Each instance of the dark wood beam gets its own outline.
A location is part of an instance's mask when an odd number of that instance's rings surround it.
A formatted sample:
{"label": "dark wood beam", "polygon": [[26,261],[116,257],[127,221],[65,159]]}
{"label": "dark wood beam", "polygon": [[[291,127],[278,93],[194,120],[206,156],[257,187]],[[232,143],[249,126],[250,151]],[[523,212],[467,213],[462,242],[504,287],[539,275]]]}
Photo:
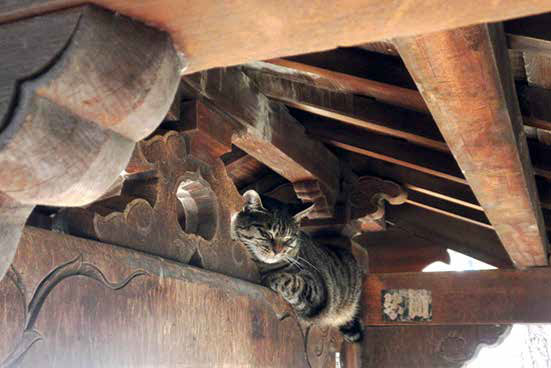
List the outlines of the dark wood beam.
{"label": "dark wood beam", "polygon": [[469,222],[406,203],[400,206],[387,206],[385,215],[390,228],[395,227],[440,246],[452,249],[500,268],[511,268],[511,261],[494,230]]}
{"label": "dark wood beam", "polygon": [[[482,2],[475,0],[453,3],[446,0],[439,0],[412,5],[408,0],[402,0],[382,5],[379,0],[355,1],[344,4],[334,0],[313,5],[295,0],[287,0],[276,5],[260,0],[244,2],[235,0],[222,2],[210,1],[183,3],[179,0],[143,0],[138,4],[133,0],[92,0],[97,4],[169,31],[176,45],[184,52],[189,63],[186,73],[217,67],[241,64],[247,62],[330,49],[340,46],[351,46],[377,40],[432,32],[486,22],[493,22],[551,11],[551,2],[547,0],[499,0],[491,2]],[[0,23],[89,2],[84,0],[11,0],[0,5]]]}
{"label": "dark wood beam", "polygon": [[332,216],[336,199],[340,192],[340,167],[338,159],[321,143],[306,136],[304,129],[289,113],[284,105],[270,100],[258,91],[253,81],[238,68],[228,68],[224,69],[215,69],[187,76],[183,78],[191,93],[200,96],[213,109],[229,117],[235,129],[231,137],[232,143],[288,180],[292,183],[299,198],[314,205],[308,215],[311,218],[327,218]]}
{"label": "dark wood beam", "polygon": [[537,193],[525,135],[510,67],[503,30],[500,26],[483,25],[427,35],[399,39],[394,42],[426,101],[441,131],[487,215],[512,259],[518,267],[547,265],[547,239]]}
{"label": "dark wood beam", "polygon": [[422,191],[409,190],[407,203],[435,212],[452,217],[491,229],[493,229],[488,220],[484,212],[479,210],[460,205],[448,200],[442,199]]}
{"label": "dark wood beam", "polygon": [[[483,211],[468,185],[451,181],[403,166],[365,156],[340,149],[338,149],[337,153],[339,157],[347,162],[354,171],[361,176],[367,175],[376,176],[394,181],[405,187],[409,192],[416,191],[455,203],[464,206],[481,211]],[[547,186],[542,185],[542,190]]]}
{"label": "dark wood beam", "polygon": [[[436,325],[489,324],[529,323],[551,323],[551,271],[547,268],[535,268],[528,270],[495,270],[460,272],[403,273],[371,274],[365,279],[362,298],[364,302],[364,324],[371,325],[429,324]],[[389,290],[405,290],[428,290],[431,295],[432,318],[428,321],[417,322],[393,320],[384,316],[384,294]],[[387,304],[387,310],[394,309]],[[408,304],[407,297],[404,303]]]}
{"label": "dark wood beam", "polygon": [[363,155],[395,164],[448,180],[463,184],[467,183],[455,161],[451,155],[412,144],[406,141],[385,135],[375,133],[352,126],[344,128],[341,123],[335,120],[306,114],[302,115],[296,114],[310,136],[337,147]]}
{"label": "dark wood beam", "polygon": [[[244,71],[254,79],[259,88],[265,95],[283,102],[290,107],[340,121],[349,126],[357,126],[378,133],[404,139],[416,144],[445,152],[450,151],[433,120],[429,115],[397,107],[388,103],[397,103],[398,99],[405,101],[422,98],[417,91],[355,77],[353,81],[366,87],[362,89],[345,88],[349,82],[348,74],[334,73],[324,69],[316,68],[317,74],[311,72],[299,74],[293,74],[293,69],[283,72],[281,67],[274,68],[273,64],[265,63],[255,63],[246,65]],[[292,63],[296,68],[306,69],[310,67],[297,63]],[[353,95],[358,92],[363,92],[369,98]],[[373,98],[380,98],[387,103],[381,103]],[[378,88],[374,91],[373,84]],[[327,79],[328,73],[332,77]],[[415,103],[410,102],[408,107]]]}
{"label": "dark wood beam", "polygon": [[271,72],[277,75],[284,75],[292,79],[296,78],[298,82],[302,81],[320,88],[367,96],[386,103],[421,112],[429,112],[428,108],[421,95],[415,90],[363,78],[348,74],[333,71],[301,63],[286,59],[274,59],[264,62],[256,62],[248,65],[248,67],[259,69],[260,71]]}

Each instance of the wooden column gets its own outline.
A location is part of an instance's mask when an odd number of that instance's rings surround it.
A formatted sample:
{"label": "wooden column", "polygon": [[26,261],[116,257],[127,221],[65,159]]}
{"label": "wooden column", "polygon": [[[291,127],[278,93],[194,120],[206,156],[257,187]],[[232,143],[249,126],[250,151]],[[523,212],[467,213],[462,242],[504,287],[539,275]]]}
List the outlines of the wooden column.
{"label": "wooden column", "polygon": [[517,267],[523,267],[547,264],[547,240],[525,136],[509,62],[504,34],[501,25],[482,25],[396,40],[397,48],[405,62],[454,156],[507,251]]}

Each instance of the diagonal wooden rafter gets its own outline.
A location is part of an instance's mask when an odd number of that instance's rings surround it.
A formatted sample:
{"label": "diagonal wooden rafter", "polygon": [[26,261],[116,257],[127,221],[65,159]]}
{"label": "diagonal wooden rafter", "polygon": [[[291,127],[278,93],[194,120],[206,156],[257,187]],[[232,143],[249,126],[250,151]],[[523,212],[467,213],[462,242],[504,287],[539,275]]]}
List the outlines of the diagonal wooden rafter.
{"label": "diagonal wooden rafter", "polygon": [[[231,136],[232,143],[288,180],[293,184],[297,196],[305,202],[309,202],[314,204],[308,214],[309,218],[327,218],[332,216],[337,198],[340,193],[340,167],[338,159],[321,143],[306,136],[304,129],[289,113],[284,105],[270,100],[257,90],[252,80],[238,68],[227,68],[225,69],[215,69],[187,76],[182,79],[190,88],[193,94],[197,94],[206,99],[205,104],[209,104],[211,108],[228,117],[229,125],[233,125]],[[209,130],[215,132],[219,127],[214,124]],[[208,119],[204,124],[209,124]]]}
{"label": "diagonal wooden rafter", "polygon": [[535,183],[533,169],[530,163],[527,142],[522,127],[522,121],[509,62],[503,30],[500,25],[481,25],[449,31],[395,40],[398,50],[430,109],[435,120],[469,183],[515,265],[523,267],[547,264],[547,239]]}

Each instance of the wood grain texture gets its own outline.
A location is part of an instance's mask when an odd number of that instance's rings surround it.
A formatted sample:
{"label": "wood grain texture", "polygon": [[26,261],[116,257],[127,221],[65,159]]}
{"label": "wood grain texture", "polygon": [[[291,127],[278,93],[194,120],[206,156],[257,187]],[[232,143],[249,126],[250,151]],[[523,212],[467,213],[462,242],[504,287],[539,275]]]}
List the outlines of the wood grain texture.
{"label": "wood grain texture", "polygon": [[[16,38],[18,32],[30,38],[52,29],[53,35],[67,31],[66,23],[75,25],[62,47],[52,66],[52,51],[36,47],[36,54],[46,59],[39,70],[33,61],[28,69],[20,67],[11,76],[17,87],[8,98],[4,93],[1,100],[14,104],[14,108],[4,113],[5,126],[0,135],[1,148],[0,155],[0,190],[21,203],[69,206],[85,204],[99,197],[113,182],[127,164],[135,142],[149,134],[156,128],[168,110],[178,84],[179,60],[168,35],[130,20],[93,7],[86,7],[54,14],[22,22],[31,22],[31,26],[22,25],[32,34],[11,29],[1,35],[7,39]],[[8,65],[26,64],[26,60],[35,60],[28,48],[32,43],[21,39],[19,43],[12,42]],[[22,27],[18,22],[1,27],[15,28]]]}
{"label": "wood grain texture", "polygon": [[[345,126],[357,126],[378,133],[403,139],[413,143],[441,151],[447,152],[448,148],[434,122],[429,115],[393,106],[389,104],[379,102],[373,99],[355,95],[352,91],[340,87],[342,79],[331,81],[340,88],[325,88],[320,85],[324,74],[319,78],[303,80],[297,80],[292,70],[281,68],[273,69],[269,63],[255,63],[246,65],[244,70],[255,82],[263,94],[281,101],[290,107],[343,122]],[[412,94],[416,94],[418,99],[422,98],[416,91],[402,88],[394,94],[401,95],[403,101],[407,101]],[[376,97],[374,93],[368,93],[368,97]],[[384,102],[392,102],[385,98]],[[365,82],[373,81],[361,79]],[[384,88],[388,90],[393,88]]]}
{"label": "wood grain texture", "polygon": [[400,206],[387,206],[386,217],[388,222],[399,229],[437,245],[447,248],[452,249],[499,268],[510,268],[512,264],[508,255],[494,230],[471,223],[407,203]]}
{"label": "wood grain texture", "polygon": [[313,218],[317,217],[324,218],[331,217],[336,199],[340,191],[340,168],[338,160],[323,144],[307,137],[302,126],[291,116],[282,104],[271,101],[258,90],[252,80],[238,68],[229,68],[225,69],[216,69],[184,77],[183,81],[197,94],[209,100],[214,108],[230,116],[238,124],[232,138],[232,143],[276,172],[293,183],[297,195],[305,202],[314,204],[307,216]]}
{"label": "wood grain texture", "polygon": [[[303,334],[294,316],[285,317],[290,311],[288,305],[274,293],[258,285],[122,248],[34,228],[26,228],[12,268],[0,285],[0,325],[3,332],[0,338],[0,365],[23,367],[149,367],[153,366],[194,367],[232,366],[249,367],[309,367]],[[330,359],[331,353],[321,354],[320,359]],[[323,339],[311,339],[323,344]]]}
{"label": "wood grain texture", "polygon": [[422,323],[439,325],[484,324],[541,323],[548,323],[551,319],[551,291],[550,284],[551,273],[548,268],[534,268],[529,270],[497,270],[454,272],[406,273],[371,274],[365,279],[362,299],[365,307],[363,312],[368,325],[388,325],[405,324],[409,322],[385,321],[382,316],[381,291],[391,289],[426,289],[432,293],[432,320]]}
{"label": "wood grain texture", "polygon": [[[0,72],[0,195],[12,204],[16,214],[10,228],[15,224],[22,226],[23,221],[20,217],[36,204],[56,206],[76,206],[86,204],[98,198],[108,190],[128,163],[136,141],[151,133],[159,124],[167,112],[179,82],[181,63],[168,34],[93,6],[85,6],[0,25],[0,42],[3,51],[2,68]],[[16,246],[19,229],[3,239],[2,260],[0,268],[4,270]]]}
{"label": "wood grain texture", "polygon": [[0,192],[0,276],[0,280],[2,280],[12,261],[16,251],[26,220],[31,213],[34,207],[33,205],[23,205],[17,202]]}
{"label": "wood grain texture", "polygon": [[367,251],[368,255],[369,268],[369,272],[376,273],[415,272],[420,272],[429,265],[435,262],[439,262],[449,263],[450,259],[446,247],[439,243],[418,237],[412,234],[395,227],[389,227],[386,231],[369,233],[364,234],[355,238],[354,241]]}
{"label": "wood grain texture", "polygon": [[[519,267],[547,264],[547,240],[537,196],[532,167],[529,160],[528,147],[522,126],[522,119],[512,78],[503,30],[500,26],[477,26],[447,32],[396,40],[397,47],[428,105],[442,133],[472,188],[513,261]],[[507,196],[503,195],[503,183],[507,186]]]}
{"label": "wood grain texture", "polygon": [[[551,3],[547,0],[501,0],[490,2],[469,1],[459,3],[442,0],[428,0],[418,1],[404,0],[388,3],[372,0],[360,2],[354,0],[321,2],[312,4],[294,0],[271,2],[259,0],[246,1],[204,2],[172,0],[142,0],[137,3],[133,0],[93,0],[94,3],[169,31],[181,51],[185,53],[190,63],[186,72],[190,73],[215,67],[235,65],[256,60],[264,60],[283,56],[330,49],[340,46],[349,46],[396,37],[413,35],[542,13],[551,10]],[[11,0],[0,7],[0,22],[84,3],[82,0]]]}
{"label": "wood grain texture", "polygon": [[475,359],[480,350],[488,346],[493,347],[498,345],[507,337],[511,327],[507,325],[482,325],[478,326],[396,326],[391,328],[387,327],[367,327],[366,332],[366,342],[362,351],[362,368],[396,368],[400,367],[421,368],[460,368],[472,359]]}
{"label": "wood grain texture", "polygon": [[[198,159],[193,148],[201,147],[192,141],[201,137],[195,132],[187,130],[183,132],[170,131],[156,134],[138,144],[131,161],[132,167],[149,167],[148,171],[127,175],[120,195],[97,202],[86,208],[71,208],[62,210],[55,218],[56,228],[68,233],[134,249],[250,281],[258,281],[258,272],[246,249],[238,242],[230,238],[230,216],[242,208],[243,200],[228,176],[222,162],[213,156],[206,162]],[[183,119],[180,124],[183,128],[194,126],[196,121]],[[212,147],[204,145],[201,157],[207,157],[212,151]]]}

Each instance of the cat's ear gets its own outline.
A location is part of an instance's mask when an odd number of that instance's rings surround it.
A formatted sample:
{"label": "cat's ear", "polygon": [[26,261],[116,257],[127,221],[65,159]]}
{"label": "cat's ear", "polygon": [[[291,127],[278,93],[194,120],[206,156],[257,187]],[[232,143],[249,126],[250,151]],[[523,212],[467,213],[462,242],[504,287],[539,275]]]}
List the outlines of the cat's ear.
{"label": "cat's ear", "polygon": [[300,224],[302,220],[303,219],[307,217],[308,215],[312,210],[314,206],[314,205],[311,206],[303,210],[296,214],[292,217],[294,221],[298,224]]}
{"label": "cat's ear", "polygon": [[252,208],[263,208],[263,205],[260,196],[256,191],[252,190],[247,190],[243,195],[244,200],[245,198],[245,207]]}

